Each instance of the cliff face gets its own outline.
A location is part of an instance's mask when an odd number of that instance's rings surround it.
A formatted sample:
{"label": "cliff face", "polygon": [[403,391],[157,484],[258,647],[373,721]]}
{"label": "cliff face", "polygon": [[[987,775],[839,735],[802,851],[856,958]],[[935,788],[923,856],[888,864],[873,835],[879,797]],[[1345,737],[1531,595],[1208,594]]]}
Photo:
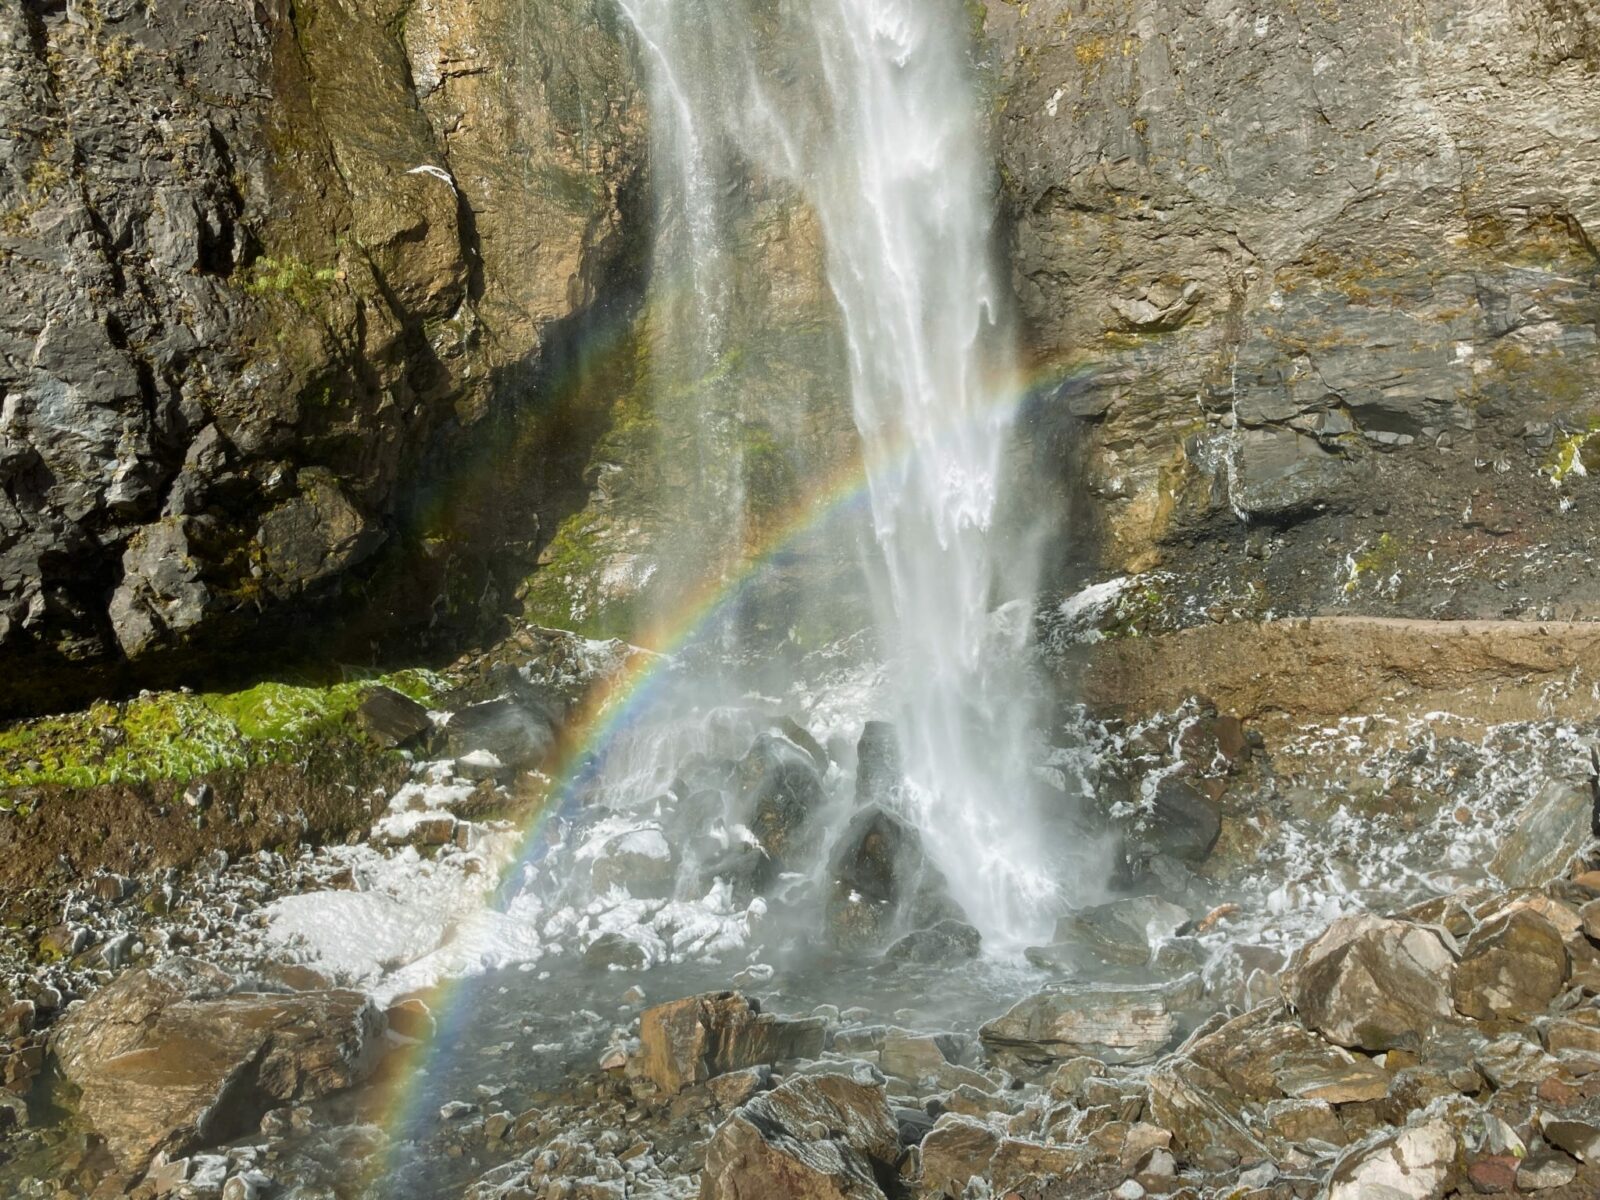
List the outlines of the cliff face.
{"label": "cliff face", "polygon": [[1363,0],[1247,6],[1151,1],[992,0],[986,12],[1001,70],[999,131],[1018,305],[1047,390],[1046,414],[1066,417],[1092,503],[1084,512],[1107,568],[1180,570],[1227,609],[1308,610],[1344,603],[1430,615],[1593,615],[1598,609],[1587,550],[1600,530],[1581,476],[1600,456],[1593,434],[1600,414],[1600,13],[1580,0],[1423,0],[1402,4]]}
{"label": "cliff face", "polygon": [[[0,710],[51,706],[89,690],[213,671],[221,657],[294,634],[309,612],[364,613],[353,628],[372,637],[460,620],[519,555],[532,565],[541,509],[560,504],[578,476],[549,447],[580,447],[595,434],[583,416],[535,409],[524,400],[567,357],[573,329],[627,302],[629,255],[622,217],[641,165],[637,100],[609,7],[595,0],[313,0],[246,3],[6,0],[0,11],[0,659],[11,669]],[[523,518],[478,521],[475,542],[446,520],[485,506],[482,477],[515,475]],[[536,471],[481,457],[485,442],[539,463]]]}
{"label": "cliff face", "polygon": [[[610,628],[635,618],[646,580],[666,581],[683,525],[684,470],[704,455],[688,426],[711,412],[729,449],[728,484],[753,513],[738,535],[752,544],[851,449],[847,402],[827,368],[838,339],[810,214],[760,181],[742,183],[740,342],[725,378],[678,379],[659,351],[672,297],[649,292],[644,116],[620,19],[607,0],[268,0],[256,3],[0,0],[0,666],[0,713],[60,707],[95,691],[206,679],[242,655],[300,649],[356,659],[422,650],[520,604],[530,616]],[[1093,568],[1182,572],[1201,602],[1238,614],[1357,607],[1429,616],[1591,615],[1600,605],[1586,548],[1600,533],[1583,472],[1600,464],[1600,17],[1578,0],[1283,3],[1254,10],[1171,0],[986,0],[1002,198],[1017,302],[1039,388],[1024,428],[1030,463],[1082,485],[1072,533]]]}

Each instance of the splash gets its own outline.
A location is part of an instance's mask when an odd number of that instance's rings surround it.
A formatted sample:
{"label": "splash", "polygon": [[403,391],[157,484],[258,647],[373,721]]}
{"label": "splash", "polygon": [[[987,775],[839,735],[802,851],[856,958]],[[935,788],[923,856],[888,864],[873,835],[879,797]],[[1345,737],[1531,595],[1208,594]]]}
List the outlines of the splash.
{"label": "splash", "polygon": [[845,334],[854,417],[869,470],[865,485],[879,554],[867,571],[882,641],[895,680],[896,721],[908,781],[901,803],[966,911],[991,944],[1017,944],[1042,935],[1058,902],[1033,807],[1028,765],[1037,750],[1019,653],[1032,628],[1026,604],[1033,582],[1025,555],[1000,556],[994,527],[1011,406],[992,403],[984,380],[1009,373],[1012,341],[1003,324],[991,244],[991,175],[966,41],[970,24],[961,0],[821,0],[775,5],[758,0],[619,0],[637,34],[648,69],[663,227],[676,263],[694,279],[697,346],[714,357],[731,264],[721,197],[742,171],[793,187],[816,214],[825,238],[828,276]]}

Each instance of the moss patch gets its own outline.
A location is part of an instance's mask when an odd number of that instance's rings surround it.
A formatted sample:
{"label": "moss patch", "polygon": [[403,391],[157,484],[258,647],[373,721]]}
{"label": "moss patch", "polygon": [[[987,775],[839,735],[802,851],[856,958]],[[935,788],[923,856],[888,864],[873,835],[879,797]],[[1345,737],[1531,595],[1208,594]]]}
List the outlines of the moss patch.
{"label": "moss patch", "polygon": [[[424,701],[443,688],[440,679],[426,671],[407,671],[370,681],[355,681],[320,687],[265,682],[241,692],[196,694],[166,693],[147,695],[119,704],[101,702],[82,712],[18,723],[0,731],[0,789],[45,786],[89,787],[160,780],[181,782],[203,773],[294,760],[311,744],[347,733],[356,736],[348,721],[372,687],[384,684]],[[10,806],[0,794],[0,808]]]}

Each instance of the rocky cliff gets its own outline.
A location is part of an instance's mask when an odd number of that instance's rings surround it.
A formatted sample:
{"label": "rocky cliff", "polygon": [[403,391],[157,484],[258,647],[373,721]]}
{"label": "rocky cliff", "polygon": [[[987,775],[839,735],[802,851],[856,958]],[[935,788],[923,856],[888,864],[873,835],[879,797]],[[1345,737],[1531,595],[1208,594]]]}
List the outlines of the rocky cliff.
{"label": "rocky cliff", "polygon": [[504,577],[532,568],[540,526],[579,483],[583,449],[599,430],[572,364],[577,333],[627,308],[636,264],[623,214],[640,190],[639,108],[611,6],[588,0],[271,0],[242,4],[6,0],[0,21],[0,661],[10,667],[0,711],[60,706],[88,692],[206,677],[268,645],[371,655],[370,640],[401,637],[414,655],[431,636],[471,623]]}
{"label": "rocky cliff", "polygon": [[[275,0],[247,5],[96,0],[5,0],[0,14],[0,650],[3,713],[62,707],[92,693],[214,679],[262,650],[352,661],[425,655],[511,610],[613,633],[636,618],[642,583],[681,557],[687,464],[704,460],[690,421],[711,419],[731,455],[727,483],[752,514],[737,536],[759,547],[790,505],[850,456],[849,420],[826,362],[839,351],[811,215],[760,180],[733,181],[749,277],[737,283],[736,351],[715,378],[677,378],[662,345],[673,296],[649,285],[645,124],[628,40],[606,0]],[[1600,17],[1578,0],[1279,4],[1256,10],[1164,0],[989,0],[982,8],[1007,248],[1035,391],[1022,427],[1030,463],[1080,490],[1072,527],[1077,568],[1152,573],[1143,595],[1164,621],[1353,609],[1410,617],[1591,616],[1599,605],[1588,548],[1600,534],[1585,475],[1600,464],[1600,253]]]}
{"label": "rocky cliff", "polygon": [[992,0],[986,22],[999,64],[998,125],[1017,303],[1044,389],[1039,425],[1072,444],[1091,503],[1082,510],[1106,568],[1182,572],[1219,613],[1303,612],[1341,606],[1425,616],[1594,615],[1591,548],[1599,526],[1582,476],[1600,462],[1595,432],[1600,404],[1600,13],[1578,0],[1383,3],[1345,0],[1246,6],[1178,1]]}

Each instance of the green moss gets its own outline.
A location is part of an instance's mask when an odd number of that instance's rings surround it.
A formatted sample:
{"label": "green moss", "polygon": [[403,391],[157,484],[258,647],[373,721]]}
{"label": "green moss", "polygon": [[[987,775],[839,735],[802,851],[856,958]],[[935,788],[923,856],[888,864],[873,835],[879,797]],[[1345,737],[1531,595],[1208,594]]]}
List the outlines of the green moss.
{"label": "green moss", "polygon": [[1354,594],[1362,585],[1364,581],[1378,580],[1396,574],[1402,554],[1402,546],[1391,534],[1385,531],[1370,545],[1366,545],[1348,559],[1348,575],[1342,589],[1346,595]]}
{"label": "green moss", "polygon": [[59,785],[81,787],[160,780],[183,781],[204,773],[292,759],[311,742],[341,734],[367,692],[380,683],[423,701],[443,687],[438,678],[426,671],[406,671],[373,681],[352,681],[320,687],[267,682],[241,692],[200,694],[166,693],[147,695],[120,704],[100,703],[82,712],[19,723],[0,730],[0,788]]}
{"label": "green moss", "polygon": [[603,595],[601,576],[606,560],[601,535],[604,529],[587,514],[579,512],[564,521],[542,555],[542,564],[527,582],[523,600],[525,618],[535,624],[571,630],[589,638],[627,637],[634,633],[634,603],[624,598],[609,599]]}
{"label": "green moss", "polygon": [[1600,470],[1600,415],[1590,417],[1587,429],[1571,433],[1557,441],[1550,457],[1542,469],[1559,488],[1573,475],[1584,477]]}
{"label": "green moss", "polygon": [[251,264],[241,286],[245,292],[258,298],[281,296],[308,310],[317,305],[339,280],[339,272],[333,267],[315,268],[297,258],[290,256],[281,257],[263,256]]}

